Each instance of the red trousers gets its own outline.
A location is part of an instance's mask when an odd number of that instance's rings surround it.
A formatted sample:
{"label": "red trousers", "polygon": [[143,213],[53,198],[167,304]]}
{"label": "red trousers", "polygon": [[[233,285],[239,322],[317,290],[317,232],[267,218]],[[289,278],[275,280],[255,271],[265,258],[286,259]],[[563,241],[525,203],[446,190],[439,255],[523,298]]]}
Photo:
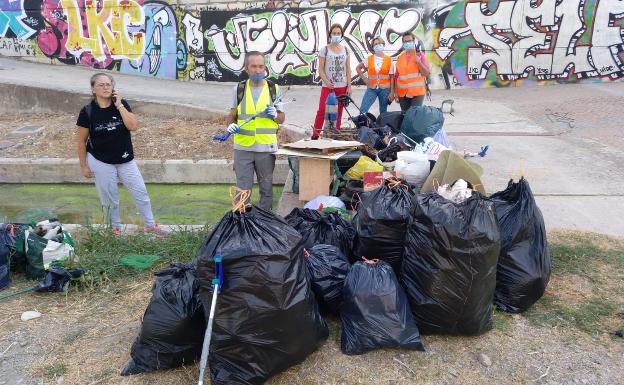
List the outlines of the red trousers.
{"label": "red trousers", "polygon": [[[347,93],[347,87],[343,87],[331,89],[323,86],[321,90],[321,96],[320,94],[319,104],[314,124],[314,128],[312,136],[315,137],[319,136],[324,124],[325,106],[327,97],[332,91],[338,96]],[[338,130],[340,130],[340,125],[342,113],[343,108],[341,103],[338,101],[338,108],[336,128]]]}

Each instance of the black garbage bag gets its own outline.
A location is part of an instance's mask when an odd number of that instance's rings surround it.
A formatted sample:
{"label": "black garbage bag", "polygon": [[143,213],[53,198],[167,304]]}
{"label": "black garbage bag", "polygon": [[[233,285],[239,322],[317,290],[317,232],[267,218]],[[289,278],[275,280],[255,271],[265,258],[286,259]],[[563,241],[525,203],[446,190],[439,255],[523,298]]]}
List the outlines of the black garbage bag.
{"label": "black garbage bag", "polygon": [[376,118],[373,114],[372,114],[368,112],[363,114],[362,114],[352,117],[351,120],[355,125],[357,128],[364,127],[371,127],[375,126]]}
{"label": "black garbage bag", "polygon": [[395,141],[391,143],[386,147],[378,152],[377,157],[383,162],[393,162],[397,160],[397,153],[404,150],[400,143]]}
{"label": "black garbage bag", "polygon": [[35,292],[61,292],[64,290],[65,286],[71,279],[71,275],[65,270],[61,268],[51,268],[46,274],[44,278],[34,289]]}
{"label": "black garbage bag", "polygon": [[309,274],[310,273],[312,289],[320,306],[322,311],[329,311],[337,315],[343,300],[342,293],[345,278],[350,268],[350,264],[342,252],[336,247],[332,245],[318,244],[307,250],[306,259],[306,263]]}
{"label": "black garbage bag", "polygon": [[143,317],[143,323],[139,334],[131,348],[131,357],[121,372],[121,376],[177,367],[191,363],[200,357],[206,325],[203,308],[198,292],[199,284],[196,278],[195,264],[173,264],[168,268],[155,273],[156,278],[152,291],[152,297]]}
{"label": "black garbage bag", "polygon": [[7,223],[5,224],[0,224],[0,243],[4,243],[4,245],[8,247],[9,253],[9,271],[12,273],[25,273],[27,265],[26,255],[23,250],[24,240],[24,228],[28,226],[24,224]]}
{"label": "black garbage bag", "polygon": [[406,238],[406,250],[403,262],[401,277],[416,321],[422,333],[436,333],[470,335],[479,335],[491,329],[493,308],[492,302],[496,283],[496,266],[500,249],[500,234],[493,203],[476,192],[463,203],[456,204],[433,192],[418,195]]}
{"label": "black garbage bag", "polygon": [[387,179],[382,186],[363,198],[362,202],[358,206],[356,216],[353,221],[355,225],[357,236],[354,251],[354,255],[358,257],[374,257],[387,262],[392,266],[396,274],[399,275],[401,262],[404,251],[404,242],[409,218],[414,199],[414,193],[411,187],[403,181],[396,179]]}
{"label": "black garbage bag", "polygon": [[63,292],[67,284],[72,279],[77,279],[85,273],[85,269],[73,269],[68,271],[59,267],[55,267],[47,271],[44,278],[34,289],[35,292]]}
{"label": "black garbage bag", "polygon": [[5,237],[8,238],[8,234],[6,234],[6,230],[0,229],[0,291],[10,286],[11,282],[9,267],[9,255],[10,251],[7,242],[5,241]]}
{"label": "black garbage bag", "polygon": [[358,134],[357,139],[358,141],[367,145],[377,150],[383,149],[386,145],[383,141],[383,137],[378,134],[374,129],[366,126],[358,127]]}
{"label": "black garbage bag", "polygon": [[200,294],[206,304],[212,299],[211,284],[215,272],[214,259],[218,253],[222,256],[224,275],[223,289],[219,294],[214,319],[209,360],[212,385],[261,384],[273,375],[301,362],[319,346],[328,336],[327,326],[319,313],[306,269],[300,234],[277,215],[252,205],[245,213],[228,212],[214,229],[199,251],[198,274],[201,283]]}
{"label": "black garbage bag", "polygon": [[392,111],[390,112],[386,112],[379,115],[375,123],[377,127],[383,127],[387,125],[390,126],[393,132],[398,133],[400,130],[404,115],[401,111]]}
{"label": "black garbage bag", "polygon": [[388,347],[397,347],[424,351],[419,332],[410,310],[407,298],[396,277],[390,265],[383,261],[371,260],[364,262],[356,262],[352,267],[346,279],[343,291],[344,302],[340,311],[342,326],[341,349],[343,353],[351,355],[362,354],[374,349]]}
{"label": "black garbage bag", "polygon": [[349,179],[346,183],[344,190],[342,194],[339,198],[345,203],[346,209],[352,211],[356,211],[357,207],[360,203],[370,192],[364,190],[364,184],[363,180],[355,179]]}
{"label": "black garbage bag", "polygon": [[302,244],[305,248],[309,249],[318,244],[326,244],[333,245],[339,248],[342,253],[349,258],[352,254],[353,246],[356,234],[354,226],[342,218],[339,213],[329,213],[325,214],[313,209],[307,209],[295,208],[284,218],[289,225],[296,229],[303,238]]}
{"label": "black garbage bag", "polygon": [[545,226],[542,214],[536,203],[529,185],[523,177],[515,184],[512,179],[505,190],[495,193],[491,197],[495,205],[501,233],[501,248],[497,270],[497,283],[493,301],[499,309],[506,312],[517,313],[525,311],[537,301],[543,295],[550,278],[551,268],[551,259],[546,236]]}

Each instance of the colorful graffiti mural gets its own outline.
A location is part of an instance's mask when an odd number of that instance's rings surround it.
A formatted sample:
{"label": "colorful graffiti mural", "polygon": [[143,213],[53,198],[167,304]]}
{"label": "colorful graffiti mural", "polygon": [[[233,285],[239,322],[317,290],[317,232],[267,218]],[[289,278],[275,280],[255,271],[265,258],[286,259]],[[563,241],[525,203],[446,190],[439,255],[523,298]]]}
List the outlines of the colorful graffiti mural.
{"label": "colorful graffiti mural", "polygon": [[318,81],[316,74],[317,51],[327,42],[327,28],[333,23],[339,23],[345,27],[345,44],[350,48],[351,62],[354,67],[368,56],[372,37],[385,37],[387,54],[395,57],[401,51],[400,34],[409,30],[423,41],[432,70],[430,77],[432,88],[476,87],[521,85],[530,82],[544,83],[584,81],[612,81],[624,78],[624,0],[439,0],[433,1],[363,0],[218,1],[208,1],[198,5],[160,0],[0,0],[0,55],[70,65],[83,65],[140,75],[194,81],[235,81],[243,78],[243,62],[245,53],[253,50],[265,53],[269,75],[287,84],[310,84]]}
{"label": "colorful graffiti mural", "polygon": [[23,40],[27,39],[36,33],[37,20],[27,16],[25,9],[23,0],[0,0],[0,37],[6,37],[9,32],[18,39]]}
{"label": "colorful graffiti mural", "polygon": [[387,41],[386,52],[393,57],[401,51],[400,33],[422,29],[420,12],[412,8],[376,7],[335,9],[283,10],[242,14],[234,12],[224,19],[220,13],[210,12],[203,13],[202,25],[209,26],[204,33],[207,43],[206,54],[219,63],[222,80],[238,80],[243,72],[245,52],[258,51],[266,55],[269,76],[284,78],[287,83],[307,83],[315,81],[314,76],[316,72],[316,55],[320,48],[327,44],[329,26],[335,23],[343,25],[345,30],[344,43],[350,48],[351,62],[354,67],[369,55],[371,42],[374,36],[383,36]]}
{"label": "colorful graffiti mural", "polygon": [[444,27],[440,32],[435,50],[441,59],[450,61],[454,75],[460,84],[469,86],[506,85],[525,80],[546,81],[576,81],[584,79],[616,79],[624,77],[622,28],[624,19],[624,2],[616,0],[587,1],[569,0],[545,0],[538,2],[531,0],[507,0],[491,4],[480,2],[463,2],[456,5],[446,17]]}

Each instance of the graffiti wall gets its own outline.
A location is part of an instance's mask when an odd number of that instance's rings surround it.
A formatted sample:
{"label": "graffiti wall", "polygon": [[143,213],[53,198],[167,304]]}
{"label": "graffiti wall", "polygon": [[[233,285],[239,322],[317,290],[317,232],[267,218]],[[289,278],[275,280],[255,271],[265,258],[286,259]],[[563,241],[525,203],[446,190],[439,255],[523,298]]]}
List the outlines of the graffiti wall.
{"label": "graffiti wall", "polygon": [[618,80],[624,76],[624,0],[520,0],[476,1],[439,0],[429,1],[305,0],[249,2],[207,1],[201,4],[158,0],[0,0],[0,55],[62,65],[81,65],[139,75],[194,81],[236,81],[244,78],[244,54],[251,51],[265,53],[268,75],[286,84],[312,84],[317,82],[317,53],[327,42],[329,25],[339,22],[345,29],[344,44],[348,47],[352,66],[368,58],[373,37],[380,36],[386,40],[386,54],[395,57],[401,52],[400,34],[412,31],[424,44],[432,71],[429,80],[433,88],[508,86],[536,83]]}
{"label": "graffiti wall", "polygon": [[543,0],[539,2],[532,0],[510,0],[494,2],[464,2],[456,4],[446,15],[443,28],[438,32],[434,48],[440,59],[449,62],[457,83],[468,86],[478,86],[520,84],[524,81],[576,81],[584,79],[618,79],[624,76],[624,66],[622,62],[624,14],[624,2],[619,0]]}

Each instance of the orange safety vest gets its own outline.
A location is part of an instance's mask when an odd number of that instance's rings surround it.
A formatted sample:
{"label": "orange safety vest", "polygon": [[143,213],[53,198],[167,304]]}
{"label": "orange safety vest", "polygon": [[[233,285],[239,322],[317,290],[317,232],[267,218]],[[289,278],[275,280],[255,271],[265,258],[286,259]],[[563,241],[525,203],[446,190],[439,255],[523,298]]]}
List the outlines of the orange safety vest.
{"label": "orange safety vest", "polygon": [[375,89],[378,85],[380,89],[381,88],[390,88],[390,72],[392,61],[390,57],[384,54],[382,65],[378,74],[376,71],[374,60],[374,55],[370,55],[368,58],[368,77],[370,81],[370,87]]}
{"label": "orange safety vest", "polygon": [[396,67],[396,72],[398,73],[396,85],[399,97],[404,97],[409,94],[410,97],[422,96],[426,94],[425,77],[420,73],[420,69],[417,63],[412,60],[408,61],[406,52],[402,52],[398,57]]}

